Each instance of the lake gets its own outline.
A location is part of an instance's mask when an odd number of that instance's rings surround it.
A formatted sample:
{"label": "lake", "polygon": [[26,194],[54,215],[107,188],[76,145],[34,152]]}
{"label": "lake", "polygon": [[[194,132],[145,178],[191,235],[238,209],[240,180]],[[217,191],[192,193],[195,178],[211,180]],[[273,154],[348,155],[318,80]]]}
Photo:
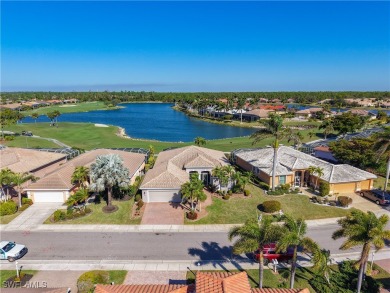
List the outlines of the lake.
{"label": "lake", "polygon": [[[133,138],[146,139],[174,142],[189,142],[194,141],[194,138],[199,136],[208,139],[216,139],[227,138],[251,135],[255,130],[248,128],[227,126],[219,124],[210,123],[197,119],[189,117],[183,113],[172,109],[173,104],[163,103],[129,103],[120,105],[124,107],[116,110],[105,110],[80,113],[74,113],[62,114],[58,119],[59,123],[64,122],[97,123],[120,126],[125,129],[127,135]],[[50,122],[47,116],[40,116],[36,122]],[[30,117],[26,117],[22,122],[35,122]]]}

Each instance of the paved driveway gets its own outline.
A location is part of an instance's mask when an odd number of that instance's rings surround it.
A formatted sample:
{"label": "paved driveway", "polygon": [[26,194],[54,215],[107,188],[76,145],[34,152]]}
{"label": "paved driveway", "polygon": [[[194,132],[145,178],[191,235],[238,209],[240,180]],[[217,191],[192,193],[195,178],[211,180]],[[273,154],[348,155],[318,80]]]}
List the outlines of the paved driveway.
{"label": "paved driveway", "polygon": [[350,196],[353,198],[353,202],[351,206],[360,210],[365,211],[363,212],[371,211],[378,215],[385,214],[386,214],[390,215],[389,210],[390,212],[390,206],[384,206],[378,205],[374,202],[368,199],[357,194],[354,194]]}
{"label": "paved driveway", "polygon": [[59,209],[63,205],[60,203],[35,203],[23,212],[17,217],[8,224],[6,228],[8,230],[24,230],[33,229],[42,224],[55,210]]}
{"label": "paved driveway", "polygon": [[184,212],[181,206],[177,204],[165,203],[147,203],[142,218],[141,224],[144,225],[184,225]]}
{"label": "paved driveway", "polygon": [[39,271],[35,274],[31,280],[30,279],[31,284],[35,284],[41,287],[54,288],[70,288],[72,292],[77,292],[77,281],[83,272],[84,271],[73,271],[69,270],[63,271],[57,271]]}

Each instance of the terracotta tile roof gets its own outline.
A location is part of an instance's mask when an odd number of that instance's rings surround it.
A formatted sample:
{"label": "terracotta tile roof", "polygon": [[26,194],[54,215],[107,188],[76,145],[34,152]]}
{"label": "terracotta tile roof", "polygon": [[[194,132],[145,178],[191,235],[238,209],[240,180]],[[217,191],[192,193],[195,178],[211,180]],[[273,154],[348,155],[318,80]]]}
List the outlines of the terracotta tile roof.
{"label": "terracotta tile roof", "polygon": [[244,114],[245,115],[250,115],[257,116],[261,118],[267,118],[270,112],[274,112],[274,110],[260,109],[256,109],[249,111]]}
{"label": "terracotta tile roof", "polygon": [[185,168],[196,167],[203,167],[212,168],[219,166],[227,165],[228,162],[223,152],[200,147],[194,146],[186,146],[188,147],[179,148],[161,152],[158,157],[153,168],[147,172],[140,189],[157,188],[172,188],[179,189],[181,185],[189,180],[189,176],[185,169]]}
{"label": "terracotta tile roof", "polygon": [[25,190],[45,190],[49,189],[54,190],[56,189],[61,190],[69,190],[74,186],[71,182],[71,178],[74,171],[76,167],[80,166],[84,166],[88,167],[95,162],[96,157],[100,155],[117,154],[123,159],[123,163],[125,167],[129,169],[130,177],[131,178],[145,160],[145,156],[144,154],[128,152],[118,150],[102,149],[97,149],[85,153],[69,161],[62,166],[58,169],[51,173],[40,179],[36,182],[29,185]]}
{"label": "terracotta tile roof", "polygon": [[185,285],[96,285],[94,292],[97,293],[195,293],[194,286],[190,285],[191,286]]}
{"label": "terracotta tile roof", "polygon": [[5,148],[0,150],[0,169],[7,168],[13,171],[18,173],[27,172],[31,172],[44,166],[54,162],[65,158],[67,156],[65,154],[61,154],[41,151],[29,149],[15,148]]}
{"label": "terracotta tile roof", "polygon": [[327,146],[317,146],[319,147],[315,147],[314,150],[316,151],[331,152],[329,147]]}
{"label": "terracotta tile roof", "polygon": [[312,114],[318,112],[320,112],[324,110],[323,108],[307,108],[309,109],[305,109],[297,111],[296,114]]}
{"label": "terracotta tile roof", "polygon": [[251,289],[246,272],[235,273],[219,272],[198,272],[196,276],[196,293],[238,293],[236,292],[245,293],[250,293]]}
{"label": "terracotta tile roof", "polygon": [[252,288],[252,293],[310,293],[309,289],[305,288],[306,289],[295,289],[277,288],[263,288],[261,289],[257,288]]}

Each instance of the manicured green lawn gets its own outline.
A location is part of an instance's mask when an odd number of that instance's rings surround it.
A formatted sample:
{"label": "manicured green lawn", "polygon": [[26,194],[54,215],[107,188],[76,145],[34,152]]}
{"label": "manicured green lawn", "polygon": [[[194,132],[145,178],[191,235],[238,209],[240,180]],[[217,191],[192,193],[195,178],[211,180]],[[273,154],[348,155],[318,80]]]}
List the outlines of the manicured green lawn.
{"label": "manicured green lawn", "polygon": [[117,109],[115,108],[109,108],[102,102],[97,101],[95,102],[88,102],[73,104],[56,105],[52,106],[38,108],[33,110],[25,111],[21,113],[26,116],[30,116],[33,113],[37,113],[40,115],[44,115],[49,112],[52,112],[56,110],[60,112],[61,113],[66,113],[85,112],[97,110],[104,110]]}
{"label": "manicured green lawn", "polygon": [[[16,270],[0,270],[0,287],[3,288],[4,288],[6,284],[4,282],[8,279],[14,276],[16,276]],[[22,270],[22,273],[34,275],[34,274],[38,272],[35,270]]]}
{"label": "manicured green lawn", "polygon": [[327,206],[322,206],[311,203],[308,197],[304,195],[294,194],[286,195],[279,197],[265,195],[261,189],[253,185],[248,185],[247,187],[251,192],[251,197],[245,198],[230,198],[229,200],[225,200],[218,198],[213,198],[213,204],[207,207],[208,215],[205,217],[197,221],[190,221],[186,220],[186,223],[191,224],[233,224],[244,223],[247,219],[256,217],[260,212],[258,208],[259,205],[266,200],[276,200],[280,202],[284,213],[286,213],[297,216],[301,216],[308,220],[325,218],[340,217],[347,215],[350,211],[350,210]]}
{"label": "manicured green lawn", "polygon": [[[118,129],[116,126],[102,127],[97,127],[93,124],[89,123],[77,123],[59,122],[59,127],[50,127],[48,123],[43,123],[19,124],[6,127],[6,130],[14,131],[19,133],[24,130],[32,131],[34,135],[43,137],[56,139],[70,146],[88,150],[96,148],[109,148],[134,147],[147,148],[152,144],[157,152],[170,147],[183,147],[191,143],[183,143],[151,141],[135,139],[128,139],[117,136]],[[252,140],[248,137],[239,137],[237,138],[232,138],[207,141],[206,147],[227,152],[231,151],[238,148],[248,148],[253,147]],[[23,137],[18,137],[13,141],[3,143],[7,145],[12,146],[26,147],[26,139]],[[49,147],[46,140],[36,140],[33,147]],[[255,146],[258,147],[271,144],[272,139],[265,139]],[[309,130],[300,131],[305,137],[304,142],[315,138],[309,138],[308,134]],[[31,147],[28,140],[29,147]],[[286,144],[288,142],[281,142]]]}
{"label": "manicured green lawn", "polygon": [[[133,199],[126,201],[113,201],[113,205],[117,205],[119,209],[113,213],[103,213],[102,208],[107,204],[103,201],[99,204],[91,204],[87,206],[93,211],[91,213],[85,216],[75,219],[57,222],[54,224],[140,224],[141,219],[131,219],[131,215],[132,207],[134,203]],[[47,224],[51,224],[50,220],[48,219],[43,223]]]}
{"label": "manicured green lawn", "polygon": [[23,212],[19,211],[14,214],[10,215],[0,216],[0,224],[8,224],[10,222],[22,213]]}
{"label": "manicured green lawn", "polygon": [[1,143],[11,147],[35,148],[58,148],[60,147],[56,144],[50,141],[38,138],[33,137],[21,136],[15,136],[14,140],[10,141],[2,142]]}
{"label": "manicured green lawn", "polygon": [[114,282],[114,284],[121,284],[123,283],[128,271],[122,270],[114,270],[110,271],[107,272],[109,272],[110,282]]}

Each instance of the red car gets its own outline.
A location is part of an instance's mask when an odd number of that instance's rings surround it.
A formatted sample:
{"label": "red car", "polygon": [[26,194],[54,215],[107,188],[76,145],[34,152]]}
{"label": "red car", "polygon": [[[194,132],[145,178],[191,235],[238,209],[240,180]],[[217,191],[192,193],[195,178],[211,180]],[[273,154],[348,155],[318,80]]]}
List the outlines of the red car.
{"label": "red car", "polygon": [[[279,262],[288,262],[292,260],[293,256],[293,248],[289,247],[286,252],[282,252],[276,253],[276,243],[272,243],[264,246],[263,248],[264,264],[266,265],[270,262],[275,259]],[[259,250],[258,250],[254,252],[254,259],[259,262]]]}

